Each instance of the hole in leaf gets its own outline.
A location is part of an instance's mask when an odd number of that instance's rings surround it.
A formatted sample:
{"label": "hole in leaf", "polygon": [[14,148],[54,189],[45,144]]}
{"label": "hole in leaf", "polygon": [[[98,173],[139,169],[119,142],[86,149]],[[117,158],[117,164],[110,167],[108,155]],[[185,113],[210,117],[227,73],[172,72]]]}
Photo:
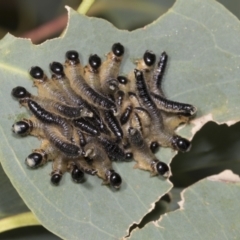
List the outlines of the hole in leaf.
{"label": "hole in leaf", "polygon": [[225,124],[219,125],[214,122],[210,122],[205,124],[199,132],[197,132],[192,141],[192,149],[187,153],[178,153],[172,161],[171,166],[172,176],[170,179],[173,183],[175,187],[185,188],[199,180],[211,175],[217,174],[227,169],[233,170],[232,171],[237,174],[240,174],[240,123],[235,124],[229,127]]}
{"label": "hole in leaf", "polygon": [[170,203],[171,199],[172,198],[168,195],[170,194],[166,194],[158,200],[155,204],[155,206],[153,210],[145,215],[142,219],[139,224],[134,223],[129,229],[129,235],[125,237],[129,237],[132,231],[136,228],[142,228],[148,223],[152,221],[157,221],[160,217],[160,216],[168,211],[168,204]]}

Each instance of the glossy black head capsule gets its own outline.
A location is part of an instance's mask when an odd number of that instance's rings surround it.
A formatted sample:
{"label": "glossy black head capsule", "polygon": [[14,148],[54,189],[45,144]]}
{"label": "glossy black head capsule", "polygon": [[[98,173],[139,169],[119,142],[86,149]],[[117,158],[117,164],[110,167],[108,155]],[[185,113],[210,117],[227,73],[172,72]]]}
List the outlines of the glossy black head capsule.
{"label": "glossy black head capsule", "polygon": [[92,55],[89,57],[89,65],[90,65],[92,69],[97,70],[101,65],[101,58],[96,54]]}
{"label": "glossy black head capsule", "polygon": [[167,177],[169,172],[169,168],[167,164],[163,162],[159,161],[156,165],[156,169],[159,175],[164,176],[166,176]]}
{"label": "glossy black head capsule", "polygon": [[53,62],[50,64],[50,68],[53,73],[57,76],[62,77],[64,76],[64,69],[62,64],[58,62]]}
{"label": "glossy black head capsule", "polygon": [[79,183],[83,181],[84,177],[84,172],[80,170],[77,166],[73,166],[73,168],[71,174],[72,178],[74,182]]}
{"label": "glossy black head capsule", "polygon": [[115,188],[119,188],[121,186],[122,180],[121,176],[119,174],[112,170],[110,175],[109,177],[109,181],[112,187],[113,186]]}
{"label": "glossy black head capsule", "polygon": [[71,50],[66,52],[66,56],[67,60],[68,60],[72,63],[75,64],[79,63],[79,56],[78,52],[74,50]]}
{"label": "glossy black head capsule", "polygon": [[125,155],[125,160],[129,161],[133,159],[133,153],[131,152],[127,152]]}
{"label": "glossy black head capsule", "polygon": [[30,94],[24,87],[18,86],[14,88],[13,88],[11,93],[13,97],[17,98],[18,99],[27,98],[25,97],[30,97]]}
{"label": "glossy black head capsule", "polygon": [[156,153],[159,149],[159,143],[154,141],[155,142],[151,142],[150,147],[150,151],[151,149],[152,153]]}
{"label": "glossy black head capsule", "polygon": [[128,83],[128,79],[126,77],[122,76],[118,76],[117,79],[118,80],[120,84],[126,85]]}
{"label": "glossy black head capsule", "polygon": [[143,59],[146,65],[150,67],[151,66],[154,64],[155,64],[156,60],[156,56],[153,52],[149,51],[146,51],[143,56]]}
{"label": "glossy black head capsule", "polygon": [[32,78],[39,79],[43,79],[44,75],[44,74],[43,70],[39,67],[37,66],[33,66],[35,67],[31,67],[30,72],[29,72]]}
{"label": "glossy black head capsule", "polygon": [[51,183],[55,185],[58,185],[60,182],[62,178],[62,174],[59,172],[53,172],[51,175]]}
{"label": "glossy black head capsule", "polygon": [[32,168],[36,168],[41,165],[43,158],[42,154],[35,152],[33,153],[32,153],[25,159],[25,163],[26,163],[28,167]]}
{"label": "glossy black head capsule", "polygon": [[12,127],[12,131],[17,134],[20,135],[24,135],[28,134],[31,130],[32,128],[32,124],[31,126],[30,122],[27,122],[22,120],[20,121],[19,121],[13,124]]}
{"label": "glossy black head capsule", "polygon": [[123,45],[119,43],[115,43],[114,45],[113,43],[112,50],[112,51],[115,56],[120,57],[124,54],[124,46]]}
{"label": "glossy black head capsule", "polygon": [[191,142],[188,140],[179,136],[174,136],[172,142],[173,147],[178,150],[184,152],[186,152],[190,150],[191,146]]}

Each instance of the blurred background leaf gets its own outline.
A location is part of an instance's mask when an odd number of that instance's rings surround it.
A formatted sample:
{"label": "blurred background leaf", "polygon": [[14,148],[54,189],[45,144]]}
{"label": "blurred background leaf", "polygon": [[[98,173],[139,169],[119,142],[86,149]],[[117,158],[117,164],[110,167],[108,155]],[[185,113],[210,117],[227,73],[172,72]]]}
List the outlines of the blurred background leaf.
{"label": "blurred background leaf", "polygon": [[60,238],[47,230],[44,227],[40,226],[35,226],[33,227],[26,227],[20,228],[5,232],[0,234],[0,239],[3,240],[45,240],[59,240]]}
{"label": "blurred background leaf", "polygon": [[35,239],[42,239],[39,237],[50,237],[46,239],[59,239],[58,237],[51,233],[43,227],[25,227],[20,230],[19,228],[25,226],[39,225],[40,224],[23,201],[15,189],[12,185],[9,179],[6,175],[2,168],[1,163],[0,164],[0,223],[0,239],[34,239],[31,237],[38,232],[39,234]]}
{"label": "blurred background leaf", "polygon": [[4,218],[10,217],[10,216],[30,211],[12,185],[9,179],[6,175],[2,168],[1,163],[0,165],[0,196],[1,194],[0,201],[0,221]]}
{"label": "blurred background leaf", "polygon": [[171,180],[177,188],[178,187],[185,188],[199,180],[208,176],[220,173],[221,172],[226,169],[229,169],[240,176],[240,134],[240,123],[237,123],[229,127],[225,124],[219,125],[214,122],[210,122],[202,127],[201,131],[197,132],[193,139],[192,143],[192,147],[191,151],[183,154],[179,153],[173,160],[171,164],[172,175]]}
{"label": "blurred background leaf", "polygon": [[[31,36],[36,43],[39,43],[47,39],[59,36],[67,23],[65,4],[76,10],[79,6],[82,0],[43,0],[39,1],[25,0],[0,0],[0,39],[8,32],[10,32],[16,36]],[[110,0],[96,0],[86,15],[104,18],[112,23],[118,28],[123,29],[131,30],[142,27],[152,22],[167,11],[174,4],[175,0],[118,0],[114,1]],[[218,0],[222,4],[232,12],[235,16],[240,17],[240,2],[232,0]],[[35,39],[36,37],[32,31],[37,29],[45,25],[45,29],[41,28],[42,33]],[[46,26],[48,30],[46,35]]]}

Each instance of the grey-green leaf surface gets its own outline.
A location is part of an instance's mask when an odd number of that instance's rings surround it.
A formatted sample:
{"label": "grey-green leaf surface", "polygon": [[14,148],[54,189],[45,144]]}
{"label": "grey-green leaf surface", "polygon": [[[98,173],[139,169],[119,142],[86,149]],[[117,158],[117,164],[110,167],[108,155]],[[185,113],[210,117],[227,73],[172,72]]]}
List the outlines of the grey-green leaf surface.
{"label": "grey-green leaf surface", "polygon": [[139,230],[135,230],[130,238],[132,240],[136,239],[140,240],[145,239],[174,239],[178,240],[185,239],[191,239],[200,240],[205,239],[214,240],[239,239],[240,233],[239,225],[240,217],[239,213],[240,209],[239,201],[240,193],[240,185],[239,178],[237,182],[227,181],[222,181],[221,178],[217,181],[213,181],[208,179],[205,179],[188,188],[183,194],[183,204],[182,208],[168,214],[163,215],[160,221],[148,224],[144,229]]}
{"label": "grey-green leaf surface", "polygon": [[[218,122],[235,121],[239,120],[239,108],[236,104],[239,100],[239,78],[240,72],[238,40],[240,36],[240,26],[238,20],[220,5],[212,0],[178,0],[172,9],[160,19],[147,27],[132,32],[120,31],[105,21],[81,16],[71,10],[69,25],[64,37],[49,41],[35,47],[28,40],[18,39],[8,35],[0,42],[1,104],[0,133],[2,137],[0,148],[0,157],[2,165],[12,183],[26,203],[44,226],[62,238],[71,239],[117,239],[126,235],[128,227],[134,222],[138,222],[150,209],[155,201],[169,190],[171,185],[168,181],[157,178],[150,178],[149,173],[132,169],[134,163],[115,164],[115,168],[122,176],[124,180],[123,185],[120,191],[114,192],[105,186],[101,186],[100,180],[95,177],[89,177],[84,184],[77,185],[72,183],[69,175],[65,175],[59,187],[52,187],[49,182],[50,164],[38,170],[30,170],[25,167],[24,160],[31,150],[38,147],[40,143],[37,139],[29,137],[23,139],[15,137],[10,130],[13,121],[27,115],[26,109],[19,109],[18,103],[11,98],[10,93],[12,88],[18,85],[24,86],[35,94],[37,89],[31,89],[32,83],[27,71],[32,66],[39,65],[49,74],[48,64],[53,61],[64,62],[64,54],[67,50],[74,49],[79,50],[82,61],[85,65],[90,54],[96,53],[103,57],[115,42],[121,42],[126,48],[126,54],[121,71],[124,75],[134,68],[133,59],[140,58],[147,49],[156,52],[159,56],[162,51],[166,51],[170,57],[164,83],[164,87],[167,94],[171,99],[191,103],[198,107],[198,118],[202,119],[194,122],[200,126],[204,123],[203,117],[208,116]],[[175,153],[168,149],[162,149],[157,155],[163,161],[169,163]],[[191,137],[194,123],[180,131],[186,136]]]}

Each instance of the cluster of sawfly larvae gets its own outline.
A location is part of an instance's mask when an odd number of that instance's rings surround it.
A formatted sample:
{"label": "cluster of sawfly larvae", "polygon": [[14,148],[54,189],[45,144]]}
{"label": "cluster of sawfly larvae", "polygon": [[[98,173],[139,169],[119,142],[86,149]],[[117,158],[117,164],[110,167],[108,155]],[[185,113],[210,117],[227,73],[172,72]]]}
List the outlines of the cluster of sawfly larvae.
{"label": "cluster of sawfly larvae", "polygon": [[84,173],[97,176],[102,179],[104,184],[109,184],[115,188],[119,188],[122,182],[122,178],[112,167],[112,161],[129,161],[133,159],[136,161],[135,168],[149,171],[153,175],[160,175],[167,177],[169,173],[168,165],[156,158],[155,154],[160,147],[169,147],[182,152],[188,151],[191,145],[188,140],[177,135],[174,130],[182,123],[186,123],[196,114],[196,108],[189,104],[175,102],[166,98],[161,86],[168,56],[164,51],[158,60],[153,52],[147,50],[141,59],[136,62],[136,68],[126,76],[119,76],[119,70],[124,54],[123,44],[115,43],[103,63],[97,54],[89,56],[88,66],[83,67],[80,63],[78,51],[67,51],[65,63],[53,62],[49,65],[52,75],[49,79],[40,67],[36,66],[31,68],[30,73],[34,83],[38,90],[38,95],[33,95],[20,85],[12,90],[12,96],[20,101],[18,102],[31,112],[31,117],[17,122],[12,126],[13,132],[22,136],[32,135],[42,139],[41,147],[35,150],[24,160],[30,168],[36,168],[52,160],[51,182],[57,186],[65,172],[70,172],[74,182],[78,183],[84,181]]}

